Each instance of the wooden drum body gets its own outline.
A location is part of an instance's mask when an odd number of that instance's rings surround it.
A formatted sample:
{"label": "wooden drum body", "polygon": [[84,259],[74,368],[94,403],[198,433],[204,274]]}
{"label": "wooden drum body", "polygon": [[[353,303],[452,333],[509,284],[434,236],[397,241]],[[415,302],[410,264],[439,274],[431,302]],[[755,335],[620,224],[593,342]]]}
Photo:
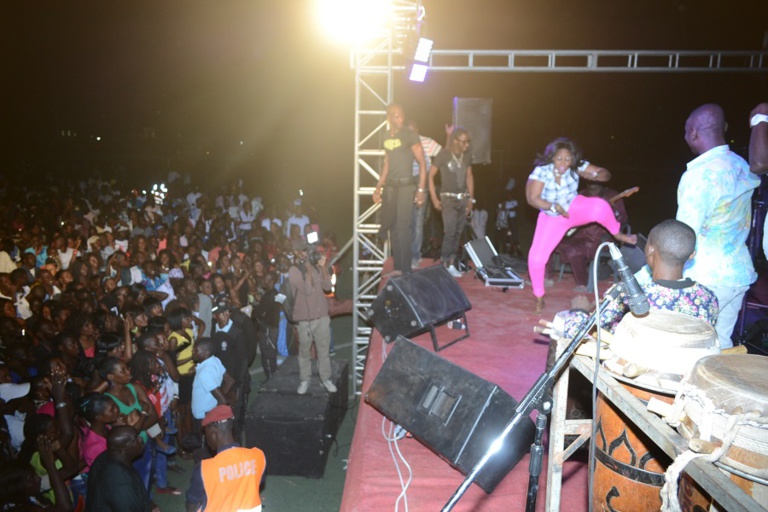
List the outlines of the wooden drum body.
{"label": "wooden drum body", "polygon": [[[660,490],[664,482],[664,471],[671,461],[639,428],[634,425],[600,393],[597,398],[595,418],[597,422],[597,433],[595,441],[595,464],[594,468],[593,511],[642,511],[659,510],[661,506]],[[652,392],[627,383],[621,384],[641,401],[647,401],[653,397],[671,404],[675,396],[671,393],[665,394]]]}
{"label": "wooden drum body", "polygon": [[[719,351],[716,331],[712,326],[701,320],[675,312],[654,310],[646,317],[625,316],[617,328],[611,347],[614,357],[604,364],[629,392],[645,403],[652,397],[667,403],[673,403],[679,382],[700,358]],[[660,492],[664,482],[664,473],[671,462],[670,458],[600,393],[597,399],[595,415],[596,427],[593,509],[597,511],[642,511],[659,510],[662,504]]]}

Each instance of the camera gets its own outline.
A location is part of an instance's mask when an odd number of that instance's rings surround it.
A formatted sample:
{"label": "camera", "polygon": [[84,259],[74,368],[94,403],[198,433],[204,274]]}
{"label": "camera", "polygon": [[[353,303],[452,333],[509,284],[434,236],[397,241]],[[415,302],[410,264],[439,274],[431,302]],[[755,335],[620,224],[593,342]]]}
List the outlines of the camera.
{"label": "camera", "polygon": [[[317,265],[320,261],[324,254],[318,251],[319,241],[319,237],[317,232],[311,232],[307,234],[307,244],[306,248],[307,254],[307,261],[313,265]],[[304,263],[303,259],[300,263]]]}
{"label": "camera", "polygon": [[308,258],[309,262],[313,265],[317,265],[320,261],[322,257],[322,254],[315,249],[308,253]]}

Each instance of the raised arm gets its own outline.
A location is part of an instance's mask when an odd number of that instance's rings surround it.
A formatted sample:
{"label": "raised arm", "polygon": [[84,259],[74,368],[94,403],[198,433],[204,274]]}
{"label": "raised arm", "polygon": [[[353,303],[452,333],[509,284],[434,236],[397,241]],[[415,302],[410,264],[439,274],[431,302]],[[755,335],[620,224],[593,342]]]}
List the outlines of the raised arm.
{"label": "raised arm", "polygon": [[594,165],[590,163],[583,171],[578,171],[579,176],[586,179],[599,182],[605,182],[609,181],[611,177],[611,173],[607,169]]}
{"label": "raised arm", "polygon": [[749,149],[749,157],[750,169],[752,173],[760,175],[768,173],[768,103],[762,103],[753,109],[750,115],[751,133]]}

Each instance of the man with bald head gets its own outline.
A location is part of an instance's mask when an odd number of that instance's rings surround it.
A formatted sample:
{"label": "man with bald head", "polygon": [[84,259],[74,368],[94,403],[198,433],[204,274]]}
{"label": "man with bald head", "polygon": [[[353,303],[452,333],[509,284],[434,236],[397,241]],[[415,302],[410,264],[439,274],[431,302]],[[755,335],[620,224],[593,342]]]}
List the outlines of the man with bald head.
{"label": "man with bald head", "polygon": [[757,276],[745,242],[749,234],[751,215],[751,195],[761,181],[750,170],[746,160],[730,150],[724,138],[727,125],[722,108],[714,104],[706,104],[694,109],[685,123],[685,141],[697,157],[689,162],[678,186],[678,209],[676,218],[693,228],[697,236],[696,253],[686,266],[684,275],[702,284],[714,292],[718,299],[720,310],[716,326],[721,348],[730,348],[733,344],[731,337],[744,295]]}
{"label": "man with bald head", "polygon": [[144,443],[137,430],[130,426],[121,425],[111,429],[107,437],[107,450],[98,456],[94,461],[89,472],[86,511],[111,512],[144,512],[152,509],[147,489],[137,471],[133,468],[132,463],[144,452]]}

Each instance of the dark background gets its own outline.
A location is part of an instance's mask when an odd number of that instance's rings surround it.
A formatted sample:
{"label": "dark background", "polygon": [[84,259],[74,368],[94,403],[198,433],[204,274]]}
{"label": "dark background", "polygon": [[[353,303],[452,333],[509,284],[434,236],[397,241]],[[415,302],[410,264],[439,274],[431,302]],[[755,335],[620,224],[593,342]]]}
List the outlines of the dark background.
{"label": "dark background", "polygon": [[[196,180],[214,185],[239,175],[268,202],[295,197],[298,188],[304,189],[322,218],[333,218],[333,229],[345,237],[352,233],[354,79],[347,50],[325,38],[315,23],[312,0],[119,2],[5,1],[0,4],[2,107],[0,173],[33,178],[49,171],[76,177],[96,169],[108,176],[116,172],[140,185],[171,170],[191,172]],[[553,137],[568,136],[579,142],[589,160],[612,171],[616,190],[639,184],[642,192],[626,202],[632,225],[641,232],[675,213],[675,187],[691,155],[683,140],[683,125],[690,110],[705,102],[721,103],[732,126],[728,133],[733,148],[745,154],[748,141],[748,113],[758,102],[768,100],[768,73],[441,73],[430,73],[425,84],[411,84],[400,74],[394,90],[407,115],[419,121],[421,132],[442,142],[454,97],[493,97],[493,149],[505,158],[475,169],[481,203],[493,206],[509,176],[516,177],[520,202],[523,184],[535,157]],[[440,49],[594,49],[761,50],[768,27],[768,2],[760,1],[500,1],[426,0],[428,34]],[[526,206],[520,206],[530,219],[535,212]]]}

